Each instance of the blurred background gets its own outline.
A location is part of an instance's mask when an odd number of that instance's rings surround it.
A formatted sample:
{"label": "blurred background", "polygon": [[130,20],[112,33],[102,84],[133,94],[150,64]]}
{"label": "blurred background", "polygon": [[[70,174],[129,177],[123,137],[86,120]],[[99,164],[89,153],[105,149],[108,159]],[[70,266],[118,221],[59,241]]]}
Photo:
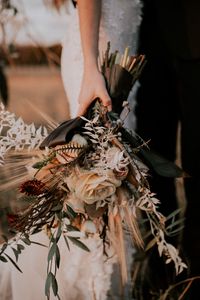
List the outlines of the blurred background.
{"label": "blurred background", "polygon": [[[17,118],[20,117],[28,124],[34,122],[37,128],[41,125],[48,125],[42,114],[46,115],[58,123],[63,121],[69,118],[67,98],[65,94],[60,72],[60,60],[62,41],[65,34],[67,14],[67,5],[65,0],[0,0],[0,103],[2,102],[10,112],[14,112]],[[0,192],[0,234],[2,229],[7,235],[7,214],[12,213],[15,197],[15,191]],[[1,169],[0,176],[2,182],[7,175]]]}
{"label": "blurred background", "polygon": [[65,34],[67,11],[66,1],[62,0],[0,0],[0,66],[1,76],[0,81],[1,95],[1,99],[7,107],[8,110],[23,118],[25,122],[34,122],[40,124],[45,122],[40,115],[33,109],[32,104],[38,110],[50,116],[56,121],[60,122],[68,118],[68,110],[67,99],[64,91],[60,73],[60,59],[62,40]]}

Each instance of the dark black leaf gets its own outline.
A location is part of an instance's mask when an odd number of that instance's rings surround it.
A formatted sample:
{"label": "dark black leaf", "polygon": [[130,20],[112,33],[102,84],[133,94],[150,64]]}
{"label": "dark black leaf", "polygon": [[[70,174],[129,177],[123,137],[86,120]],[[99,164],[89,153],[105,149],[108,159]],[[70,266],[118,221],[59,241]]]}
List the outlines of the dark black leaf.
{"label": "dark black leaf", "polygon": [[70,141],[76,130],[79,131],[83,126],[85,122],[80,117],[76,117],[78,118],[71,119],[62,123],[46,137],[40,146],[40,149],[44,149],[46,147],[55,147],[56,145],[60,145],[64,144],[69,141]]}
{"label": "dark black leaf", "polygon": [[147,165],[150,165],[151,168],[153,168],[155,172],[161,176],[168,177],[182,177],[184,174],[183,170],[175,164],[172,162],[166,159],[160,155],[151,150],[141,149],[140,151],[142,155],[146,161]]}
{"label": "dark black leaf", "polygon": [[124,68],[121,66],[117,64],[116,64],[110,69],[106,70],[105,74],[104,74],[106,81],[109,94],[112,100],[112,109],[114,113],[120,114],[122,110],[122,105],[123,101],[127,100],[128,98],[129,93],[133,86],[132,82],[133,78],[131,74]]}
{"label": "dark black leaf", "polygon": [[2,67],[0,65],[0,97],[5,106],[7,106],[8,102],[8,90],[7,79]]}

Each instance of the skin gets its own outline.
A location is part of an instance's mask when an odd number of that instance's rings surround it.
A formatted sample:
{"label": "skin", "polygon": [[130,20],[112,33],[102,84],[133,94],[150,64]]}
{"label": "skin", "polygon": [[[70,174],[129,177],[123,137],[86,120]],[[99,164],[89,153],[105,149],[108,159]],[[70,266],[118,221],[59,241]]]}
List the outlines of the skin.
{"label": "skin", "polygon": [[78,101],[79,103],[78,115],[83,115],[86,111],[88,107],[92,102],[95,98],[99,98],[102,102],[104,106],[106,106],[108,110],[111,110],[111,100],[108,94],[103,76],[99,70],[98,63],[98,50],[99,28],[101,13],[101,0],[79,0],[77,5],[79,17],[81,39],[82,47],[84,62],[84,69],[82,81],[81,88]]}

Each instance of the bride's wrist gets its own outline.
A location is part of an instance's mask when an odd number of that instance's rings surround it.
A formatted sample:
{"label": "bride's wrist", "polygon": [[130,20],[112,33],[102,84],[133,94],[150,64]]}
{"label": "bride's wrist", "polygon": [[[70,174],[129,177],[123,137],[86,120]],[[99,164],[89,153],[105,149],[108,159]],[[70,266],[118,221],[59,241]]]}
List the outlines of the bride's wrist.
{"label": "bride's wrist", "polygon": [[86,70],[90,69],[91,70],[98,70],[99,72],[98,62],[97,58],[85,58],[84,61],[84,69]]}

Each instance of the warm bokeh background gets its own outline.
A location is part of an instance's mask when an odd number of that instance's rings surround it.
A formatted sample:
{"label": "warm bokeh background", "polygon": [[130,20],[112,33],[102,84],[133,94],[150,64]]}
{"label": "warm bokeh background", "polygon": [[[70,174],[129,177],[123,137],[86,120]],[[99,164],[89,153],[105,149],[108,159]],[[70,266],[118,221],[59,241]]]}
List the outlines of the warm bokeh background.
{"label": "warm bokeh background", "polygon": [[[52,119],[58,123],[63,121],[69,118],[69,113],[67,100],[62,81],[60,67],[61,45],[65,30],[67,14],[67,8],[65,5],[60,7],[51,5],[53,2],[58,3],[60,1],[50,0],[19,0],[7,1],[0,1],[0,65],[7,79],[8,91],[8,110],[15,113],[17,117],[21,117],[28,124],[34,122],[36,126],[47,125],[46,117]],[[9,211],[15,201],[15,191],[0,192],[0,230],[2,224],[6,230],[6,220],[5,211]],[[5,175],[2,170],[0,173],[0,180],[3,180]],[[2,82],[0,81],[0,88],[2,88]],[[2,3],[6,4],[3,8]],[[9,7],[10,3],[13,7]]]}
{"label": "warm bokeh background", "polygon": [[[20,116],[27,122],[34,122],[37,124],[44,123],[43,119],[35,110],[41,111],[49,116],[58,122],[62,121],[67,118],[69,118],[67,100],[64,90],[60,72],[60,63],[61,45],[65,30],[67,14],[67,6],[62,6],[59,10],[53,7],[52,3],[59,3],[59,1],[49,0],[14,0],[10,2],[18,12],[12,16],[12,10],[5,9],[1,15],[5,16],[0,32],[1,43],[0,44],[0,63],[4,66],[4,70],[7,77],[9,96],[9,102],[8,109]],[[32,105],[37,109],[33,109]]]}

